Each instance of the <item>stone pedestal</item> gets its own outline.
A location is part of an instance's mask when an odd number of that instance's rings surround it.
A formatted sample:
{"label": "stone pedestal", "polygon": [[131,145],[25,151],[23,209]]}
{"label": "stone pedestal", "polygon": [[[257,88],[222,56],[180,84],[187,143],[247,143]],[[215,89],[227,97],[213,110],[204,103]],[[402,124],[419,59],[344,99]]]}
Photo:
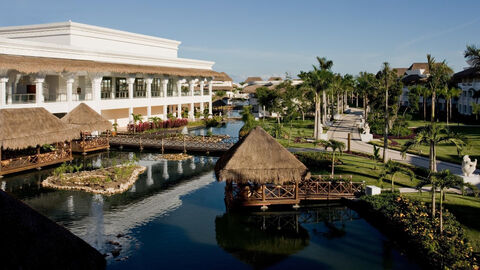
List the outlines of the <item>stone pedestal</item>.
{"label": "stone pedestal", "polygon": [[376,186],[371,185],[367,185],[365,191],[367,196],[377,195],[381,194],[381,188]]}
{"label": "stone pedestal", "polygon": [[335,114],[334,116],[334,120],[340,120],[341,119],[341,115],[339,114]]}
{"label": "stone pedestal", "polygon": [[328,140],[328,136],[327,133],[324,133],[320,134],[320,140]]}
{"label": "stone pedestal", "polygon": [[371,142],[369,141],[373,140],[373,134],[360,134],[361,140],[363,142]]}
{"label": "stone pedestal", "polygon": [[480,175],[474,174],[470,175],[472,176],[461,176],[463,179],[465,183],[469,183],[473,185],[475,185],[480,188]]}

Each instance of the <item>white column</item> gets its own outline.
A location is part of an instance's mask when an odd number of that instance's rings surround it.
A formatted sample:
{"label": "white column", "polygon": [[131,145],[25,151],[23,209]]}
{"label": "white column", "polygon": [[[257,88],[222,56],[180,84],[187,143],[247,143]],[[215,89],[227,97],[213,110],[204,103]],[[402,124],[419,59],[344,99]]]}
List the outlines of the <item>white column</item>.
{"label": "white column", "polygon": [[204,102],[202,102],[204,101],[200,102],[200,116],[201,114],[200,118],[203,119],[204,117],[203,118],[204,110]]}
{"label": "white column", "polygon": [[189,119],[193,121],[195,120],[194,107],[194,103],[190,103],[190,106],[188,114]]}
{"label": "white column", "polygon": [[212,96],[212,88],[213,90],[212,80],[209,80],[208,83],[208,88],[209,96]]}
{"label": "white column", "polygon": [[129,77],[128,79],[127,77],[128,91],[129,95],[129,99],[133,99],[133,90],[135,79],[134,77]]}
{"label": "white column", "polygon": [[152,97],[151,92],[151,87],[153,80],[152,78],[147,78],[145,79],[146,87],[146,98],[150,99]]}
{"label": "white column", "polygon": [[130,124],[131,123],[133,123],[133,115],[132,117],[133,111],[133,107],[129,107],[129,116],[128,116]]}
{"label": "white column", "polygon": [[189,82],[189,94],[190,96],[194,96],[194,94],[195,80],[193,79],[192,78]]}
{"label": "white column", "polygon": [[[169,80],[167,79],[162,79],[162,85],[163,97],[167,97],[167,92],[168,84]],[[165,116],[166,118],[166,115]]]}
{"label": "white column", "polygon": [[182,106],[181,104],[177,104],[177,118],[182,118]]}
{"label": "white column", "polygon": [[67,78],[66,82],[67,98],[67,102],[72,102],[73,88],[74,78],[70,77],[72,78]]}
{"label": "white column", "polygon": [[13,100],[13,93],[15,92],[16,86],[22,76],[21,74],[12,74],[9,78],[9,83],[10,85],[7,84],[8,89],[7,92],[7,104],[12,104]]}
{"label": "white column", "polygon": [[112,88],[111,95],[111,99],[115,99],[116,95],[116,78],[114,77],[112,77]]}
{"label": "white column", "polygon": [[206,81],[202,80],[200,82],[200,96],[203,96],[204,94],[203,95],[204,91],[205,82]]}
{"label": "white column", "polygon": [[91,76],[92,90],[93,100],[98,101],[102,100],[101,99],[101,85],[103,77],[104,76],[98,75],[93,75],[95,76]]}
{"label": "white column", "polygon": [[6,103],[6,93],[7,87],[8,77],[1,77],[0,80],[0,99],[1,99],[0,103],[0,107],[5,107]]}
{"label": "white column", "polygon": [[182,89],[181,90],[182,85],[182,81],[183,80],[179,79],[176,84],[177,88],[177,92],[179,97],[181,97]]}
{"label": "white column", "polygon": [[209,112],[208,115],[209,113],[209,118],[213,117],[212,116],[212,102],[210,99],[209,103],[209,107],[208,108]]}
{"label": "white column", "polygon": [[166,120],[167,118],[167,113],[168,115],[167,109],[168,105],[163,105],[163,120]]}
{"label": "white column", "polygon": [[37,77],[34,81],[34,82],[36,86],[36,104],[39,105],[43,104],[44,100],[43,91],[43,84],[45,80],[45,78],[43,77]]}
{"label": "white column", "polygon": [[151,105],[148,105],[147,108],[147,119],[151,117]]}

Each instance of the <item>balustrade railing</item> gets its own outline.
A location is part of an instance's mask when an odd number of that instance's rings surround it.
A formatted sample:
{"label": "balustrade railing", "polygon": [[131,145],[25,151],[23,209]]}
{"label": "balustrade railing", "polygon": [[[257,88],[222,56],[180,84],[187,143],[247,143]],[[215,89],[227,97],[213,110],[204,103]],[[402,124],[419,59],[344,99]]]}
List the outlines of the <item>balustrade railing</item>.
{"label": "balustrade railing", "polygon": [[163,97],[163,91],[152,91],[151,94],[152,97]]}
{"label": "balustrade railing", "polygon": [[57,93],[55,94],[49,94],[44,96],[44,101],[47,102],[65,102],[67,101],[67,97],[66,93]]}
{"label": "balustrade railing", "polygon": [[118,99],[124,99],[129,98],[129,94],[128,91],[119,91],[115,93],[115,97]]}
{"label": "balustrade railing", "polygon": [[[12,103],[16,104],[29,103],[35,103],[36,101],[36,94],[12,94],[11,97]],[[10,95],[8,95],[7,98],[8,101],[10,99]]]}
{"label": "balustrade railing", "polygon": [[145,98],[146,96],[146,91],[134,91],[134,97],[137,98]]}

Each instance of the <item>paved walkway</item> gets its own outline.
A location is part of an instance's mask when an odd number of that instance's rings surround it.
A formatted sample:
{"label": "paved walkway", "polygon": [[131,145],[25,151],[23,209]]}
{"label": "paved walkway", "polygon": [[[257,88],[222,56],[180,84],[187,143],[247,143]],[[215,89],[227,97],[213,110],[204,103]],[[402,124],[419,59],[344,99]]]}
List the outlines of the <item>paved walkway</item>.
{"label": "paved walkway", "polygon": [[[373,154],[373,145],[361,141],[357,126],[356,125],[356,121],[360,119],[362,114],[362,111],[358,109],[351,109],[351,113],[342,115],[341,120],[336,121],[332,127],[327,132],[329,139],[333,139],[343,141],[347,146],[348,133],[352,133],[351,147],[351,151],[364,152],[369,154]],[[407,154],[405,159],[403,159],[399,151],[391,150],[389,149],[386,156],[395,161],[412,164],[416,166],[427,168],[429,167],[429,158],[411,154]],[[460,175],[462,174],[461,165],[451,163],[442,161],[437,161],[437,169],[439,170],[449,169],[452,173]],[[383,147],[380,150],[381,157],[383,153]]]}

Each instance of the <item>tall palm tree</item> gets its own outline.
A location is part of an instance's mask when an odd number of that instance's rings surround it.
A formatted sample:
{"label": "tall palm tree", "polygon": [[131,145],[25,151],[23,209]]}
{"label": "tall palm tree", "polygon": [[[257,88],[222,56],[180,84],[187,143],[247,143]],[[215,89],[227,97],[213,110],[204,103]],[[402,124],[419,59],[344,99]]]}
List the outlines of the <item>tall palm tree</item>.
{"label": "tall palm tree", "polygon": [[382,65],[382,69],[379,73],[379,81],[382,87],[385,92],[385,113],[384,136],[383,159],[383,163],[387,163],[388,159],[387,152],[388,154],[388,144],[389,122],[389,88],[392,84],[392,79],[396,77],[392,71],[388,62],[384,62]]}
{"label": "tall palm tree", "polygon": [[416,97],[422,96],[423,102],[422,101],[423,107],[423,120],[426,121],[427,109],[427,100],[431,93],[430,89],[425,86],[421,84],[419,84],[409,87],[409,95],[413,95],[418,96]]}
{"label": "tall palm tree", "polygon": [[446,87],[445,96],[446,101],[447,117],[446,116],[447,127],[449,124],[449,120],[451,119],[452,115],[452,99],[460,96],[460,95],[462,91],[461,89],[454,87]]}
{"label": "tall palm tree", "polygon": [[465,51],[464,52],[464,56],[467,60],[472,66],[473,67],[477,69],[480,69],[480,48],[478,48],[474,45],[467,45],[467,47]]}
{"label": "tall palm tree", "polygon": [[[465,146],[469,144],[467,138],[460,134],[452,131],[450,129],[440,126],[433,124],[419,129],[415,138],[405,143],[401,152],[404,159],[408,151],[420,145],[436,145],[440,143],[450,143],[455,145],[457,149],[457,154],[459,155]],[[436,148],[434,147],[429,156],[429,170],[433,173],[437,172],[436,155]],[[432,188],[432,215],[435,215],[435,185]]]}
{"label": "tall palm tree", "polygon": [[415,179],[415,175],[413,171],[406,167],[402,166],[399,164],[391,160],[389,160],[384,166],[384,168],[380,176],[378,181],[381,182],[387,179],[388,177],[386,176],[390,176],[391,184],[391,191],[394,192],[394,178],[397,173],[402,173],[407,175],[410,179],[411,180]]}
{"label": "tall palm tree", "polygon": [[[465,184],[462,178],[458,176],[453,174],[447,169],[440,172],[435,173],[431,173],[428,178],[422,179],[417,186],[418,189],[426,185],[432,184],[432,190],[439,188],[440,190],[439,217],[440,221],[440,232],[443,232],[443,196],[446,189],[456,187],[461,187]],[[434,196],[432,196],[432,218],[434,218],[436,213],[435,212],[435,206],[436,202]]]}
{"label": "tall palm tree", "polygon": [[332,139],[329,140],[320,140],[320,145],[321,145],[327,150],[330,148],[332,151],[332,168],[331,175],[333,178],[334,174],[335,156],[335,154],[338,150],[341,154],[345,148],[345,144],[342,142]]}
{"label": "tall palm tree", "polygon": [[149,121],[153,122],[154,128],[158,128],[158,125],[161,120],[160,117],[153,116],[155,117],[151,117],[150,116]]}

